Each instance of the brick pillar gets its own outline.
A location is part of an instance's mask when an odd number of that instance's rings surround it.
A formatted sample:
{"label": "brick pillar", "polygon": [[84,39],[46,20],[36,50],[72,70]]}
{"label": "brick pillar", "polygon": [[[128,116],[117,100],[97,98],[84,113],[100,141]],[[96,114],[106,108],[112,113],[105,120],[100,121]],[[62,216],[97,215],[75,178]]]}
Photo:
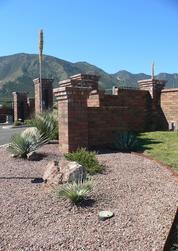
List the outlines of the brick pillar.
{"label": "brick pillar", "polygon": [[33,80],[35,88],[35,113],[40,113],[41,111],[41,101],[42,103],[42,111],[48,110],[48,109],[52,108],[53,104],[53,89],[52,82],[53,84],[53,79],[42,79],[42,83],[40,83],[40,79],[38,78]]}
{"label": "brick pillar", "polygon": [[153,79],[145,79],[147,80],[142,80],[138,81],[139,88],[142,90],[146,90],[149,91],[150,94],[154,103],[156,104],[154,105],[160,105],[160,98],[161,92],[165,85],[167,81],[163,80]]}
{"label": "brick pillar", "polygon": [[164,88],[165,85],[167,81],[165,80],[152,79],[148,79],[146,80],[142,80],[138,81],[139,87],[141,90],[145,90],[149,92],[150,94],[150,98],[147,105],[148,106],[147,113],[147,120],[148,130],[167,130],[168,126],[168,124],[160,105],[161,92]]}
{"label": "brick pillar", "polygon": [[27,100],[29,112],[29,116],[32,117],[34,115],[35,111],[35,98],[28,98]]}
{"label": "brick pillar", "polygon": [[87,104],[87,100],[89,93],[91,89],[86,87],[67,86],[63,86],[58,88],[54,89],[55,96],[57,97],[58,105],[59,129],[59,144],[60,152],[65,153],[74,151],[81,147],[88,147],[88,123]]}
{"label": "brick pillar", "polygon": [[29,114],[28,109],[27,97],[27,93],[25,93],[13,92],[13,98],[14,114],[14,121],[16,121],[20,119],[23,121],[28,118]]}

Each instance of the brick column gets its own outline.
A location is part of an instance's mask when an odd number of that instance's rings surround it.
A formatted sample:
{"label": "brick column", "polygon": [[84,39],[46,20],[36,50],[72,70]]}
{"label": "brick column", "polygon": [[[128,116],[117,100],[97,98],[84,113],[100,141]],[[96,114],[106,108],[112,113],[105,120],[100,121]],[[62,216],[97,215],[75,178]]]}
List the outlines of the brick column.
{"label": "brick column", "polygon": [[28,109],[27,97],[27,93],[12,92],[13,96],[13,100],[14,114],[14,121],[17,121],[18,119],[22,119],[22,121],[23,121],[28,118],[29,114]]}
{"label": "brick column", "polygon": [[88,147],[88,124],[87,103],[87,99],[89,95],[91,88],[89,87],[67,86],[61,86],[61,87],[54,89],[54,93],[57,98],[58,104],[59,129],[59,144],[60,152],[65,153],[74,151],[81,147]]}
{"label": "brick column", "polygon": [[53,84],[53,79],[42,79],[42,83],[40,83],[40,79],[38,78],[33,80],[35,87],[35,113],[40,113],[41,111],[41,101],[42,103],[42,111],[44,111],[51,108],[53,105],[53,89],[52,82]]}
{"label": "brick column", "polygon": [[156,104],[154,105],[160,105],[160,97],[162,89],[164,89],[164,87],[167,81],[163,80],[153,79],[145,79],[147,80],[142,80],[138,81],[139,88],[142,90],[146,90],[149,91],[150,94],[154,103]]}
{"label": "brick column", "polygon": [[167,81],[166,80],[152,79],[148,79],[146,80],[142,80],[138,81],[139,86],[141,90],[145,90],[149,92],[150,94],[150,99],[148,100],[147,109],[147,120],[148,130],[154,131],[155,130],[167,130],[168,126],[168,124],[164,114],[161,108],[160,104],[161,92],[164,88],[165,85]]}

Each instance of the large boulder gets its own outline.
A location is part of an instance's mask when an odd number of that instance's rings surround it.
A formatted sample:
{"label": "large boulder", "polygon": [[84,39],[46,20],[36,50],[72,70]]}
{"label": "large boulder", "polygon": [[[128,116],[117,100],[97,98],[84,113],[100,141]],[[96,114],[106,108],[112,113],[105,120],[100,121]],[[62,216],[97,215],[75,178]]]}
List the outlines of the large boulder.
{"label": "large boulder", "polygon": [[84,167],[78,163],[74,161],[69,161],[65,160],[60,163],[60,171],[63,175],[62,182],[63,180],[63,183],[69,182],[80,181],[86,178],[86,173]]}
{"label": "large boulder", "polygon": [[50,186],[55,186],[68,182],[74,182],[80,181],[86,178],[86,174],[85,169],[81,165],[76,162],[74,162],[68,161],[64,159],[59,162],[55,161],[50,161],[47,166],[43,176],[43,179],[46,184]]}

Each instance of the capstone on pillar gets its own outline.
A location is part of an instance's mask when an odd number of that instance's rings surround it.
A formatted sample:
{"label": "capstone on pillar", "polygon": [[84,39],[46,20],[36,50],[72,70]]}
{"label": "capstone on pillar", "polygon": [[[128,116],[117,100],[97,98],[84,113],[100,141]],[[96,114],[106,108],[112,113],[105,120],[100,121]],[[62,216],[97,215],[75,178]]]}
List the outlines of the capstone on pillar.
{"label": "capstone on pillar", "polygon": [[168,124],[163,112],[161,108],[160,102],[161,96],[161,92],[164,88],[165,85],[167,81],[165,80],[154,79],[154,77],[151,78],[153,79],[139,80],[138,83],[140,90],[144,90],[149,92],[150,96],[148,100],[147,101],[147,130],[155,131],[156,130],[167,130],[168,126]]}
{"label": "capstone on pillar", "polygon": [[154,104],[160,105],[160,97],[162,89],[164,89],[164,87],[167,81],[166,80],[152,79],[154,78],[150,79],[142,80],[138,81],[138,83],[140,90],[145,90],[149,92],[153,102],[154,102]]}

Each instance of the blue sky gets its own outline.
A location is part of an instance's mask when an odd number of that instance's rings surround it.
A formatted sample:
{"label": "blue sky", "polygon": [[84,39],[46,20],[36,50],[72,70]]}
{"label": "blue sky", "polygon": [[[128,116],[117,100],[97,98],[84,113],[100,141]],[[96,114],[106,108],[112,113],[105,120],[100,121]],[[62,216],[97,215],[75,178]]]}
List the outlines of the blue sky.
{"label": "blue sky", "polygon": [[166,72],[173,73],[178,72],[178,1],[172,0],[88,0],[0,0],[0,20],[1,26],[0,33],[0,56],[13,54],[21,52],[32,53],[38,53],[38,32],[41,27],[44,31],[44,53],[50,55],[72,62],[82,61],[86,61],[99,67],[110,73],[114,73],[124,69],[134,73],[142,72],[147,73],[151,73],[151,62],[155,59],[155,73]]}

